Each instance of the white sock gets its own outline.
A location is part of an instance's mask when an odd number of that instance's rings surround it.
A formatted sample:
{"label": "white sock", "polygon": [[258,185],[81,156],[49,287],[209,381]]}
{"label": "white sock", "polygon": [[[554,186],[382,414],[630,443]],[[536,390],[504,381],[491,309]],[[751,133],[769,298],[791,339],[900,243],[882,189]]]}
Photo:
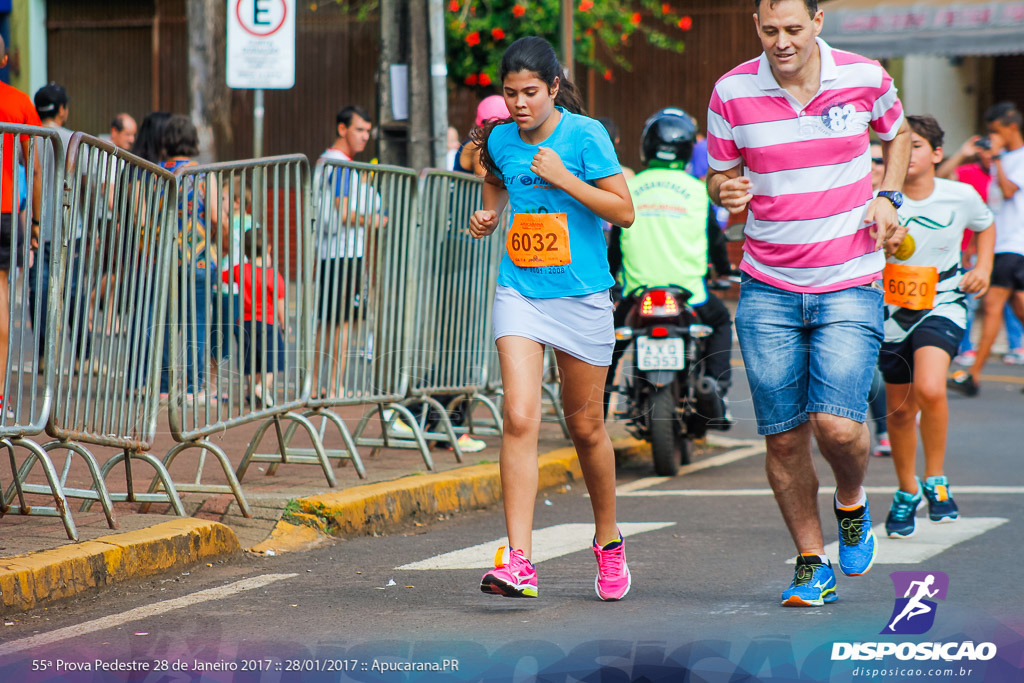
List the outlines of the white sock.
{"label": "white sock", "polygon": [[834,504],[836,508],[853,508],[865,505],[866,503],[866,493],[862,487],[861,487],[859,499],[854,503],[846,504],[839,502],[837,495],[834,496]]}

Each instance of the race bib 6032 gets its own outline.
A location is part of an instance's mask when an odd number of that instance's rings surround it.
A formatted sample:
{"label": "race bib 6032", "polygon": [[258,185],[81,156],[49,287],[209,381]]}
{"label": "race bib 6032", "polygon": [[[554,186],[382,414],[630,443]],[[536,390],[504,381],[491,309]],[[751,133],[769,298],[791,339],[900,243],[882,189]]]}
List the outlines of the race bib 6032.
{"label": "race bib 6032", "polygon": [[513,263],[520,267],[541,267],[562,266],[571,263],[570,246],[566,213],[516,213],[506,241],[507,251]]}

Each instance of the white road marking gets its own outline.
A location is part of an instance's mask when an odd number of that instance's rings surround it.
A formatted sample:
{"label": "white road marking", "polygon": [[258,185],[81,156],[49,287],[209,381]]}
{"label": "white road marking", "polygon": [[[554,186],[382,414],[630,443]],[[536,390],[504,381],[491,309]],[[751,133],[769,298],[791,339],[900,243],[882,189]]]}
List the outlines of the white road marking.
{"label": "white road marking", "polygon": [[[678,489],[656,490],[638,490],[671,480],[671,477],[654,477],[638,480],[617,488],[617,497],[715,497],[770,496],[774,493],[769,488],[729,489]],[[975,486],[965,485],[952,487],[951,492],[957,495],[1015,495],[1024,494],[1024,486]],[[896,487],[869,486],[864,488],[867,494],[892,494]],[[830,496],[834,493],[833,489],[821,488],[818,494]],[[627,488],[632,484],[639,484],[645,482],[641,487]]]}
{"label": "white road marking", "polygon": [[[887,538],[883,523],[873,527],[877,545],[877,554],[874,564],[916,564],[927,560],[957,544],[996,528],[1009,521],[1005,518],[963,517],[952,523],[935,524],[930,522],[926,515],[917,514],[915,534],[908,538]],[[825,552],[835,566],[838,567],[838,541],[826,545]],[[795,558],[790,558],[786,563],[795,564]]]}
{"label": "white road marking", "polygon": [[87,622],[0,645],[0,656],[42,647],[68,639],[119,626],[129,622],[147,618],[207,601],[226,598],[241,592],[261,588],[275,582],[299,575],[291,572],[290,574],[270,574],[242,580],[220,587],[204,590],[185,596],[152,604]]}
{"label": "white road marking", "polygon": [[717,437],[711,442],[711,446],[737,446],[738,448],[691,464],[680,467],[678,475],[674,477],[647,477],[618,486],[616,490],[618,495],[637,492],[697,471],[729,464],[765,452],[764,442],[746,440],[730,439],[723,437]]}
{"label": "white road marking", "polygon": [[[533,545],[532,559],[535,564],[585,549],[591,548],[594,525],[589,523],[567,523],[533,531],[532,541]],[[467,548],[446,553],[424,560],[400,566],[395,570],[488,569],[493,567],[493,560],[496,549],[500,546],[507,544],[507,538],[500,538]],[[641,533],[674,526],[676,522],[660,522],[638,523],[620,522],[619,528],[626,539]]]}

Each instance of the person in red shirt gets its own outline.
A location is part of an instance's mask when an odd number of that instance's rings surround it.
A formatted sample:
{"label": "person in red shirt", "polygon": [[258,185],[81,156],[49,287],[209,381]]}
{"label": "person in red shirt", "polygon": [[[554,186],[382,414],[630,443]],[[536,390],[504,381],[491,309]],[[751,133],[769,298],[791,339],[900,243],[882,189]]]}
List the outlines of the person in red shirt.
{"label": "person in red shirt", "polygon": [[[26,164],[29,153],[28,138],[22,136],[20,151],[15,148],[13,135],[4,134],[0,206],[0,392],[5,384],[8,361],[10,314],[10,276],[22,263],[21,253],[25,232],[16,220],[17,210],[14,189],[15,167],[15,157]],[[0,123],[42,126],[35,107],[28,95],[0,81]],[[37,159],[32,172],[33,177],[31,182],[32,198],[30,215],[33,247],[38,242],[41,193],[41,170]],[[0,37],[0,70],[7,65],[8,58],[4,41]],[[4,408],[4,396],[0,393],[0,411]]]}
{"label": "person in red shirt", "polygon": [[242,373],[252,376],[252,403],[261,402],[265,408],[273,405],[273,376],[275,371],[283,371],[285,347],[283,332],[287,329],[285,303],[285,283],[283,278],[273,267],[271,259],[272,245],[258,225],[246,231],[242,239],[244,252],[249,262],[235,265],[232,269],[223,271],[222,277],[225,282],[238,284],[242,297],[242,312],[241,335],[243,355]]}

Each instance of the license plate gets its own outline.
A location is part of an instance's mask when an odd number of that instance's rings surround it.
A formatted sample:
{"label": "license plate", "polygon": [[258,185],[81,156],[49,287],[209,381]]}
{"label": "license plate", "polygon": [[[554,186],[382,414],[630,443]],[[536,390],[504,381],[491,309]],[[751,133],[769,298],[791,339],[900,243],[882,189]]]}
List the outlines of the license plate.
{"label": "license plate", "polygon": [[684,366],[684,346],[682,338],[653,338],[641,335],[637,340],[638,370],[682,370]]}

